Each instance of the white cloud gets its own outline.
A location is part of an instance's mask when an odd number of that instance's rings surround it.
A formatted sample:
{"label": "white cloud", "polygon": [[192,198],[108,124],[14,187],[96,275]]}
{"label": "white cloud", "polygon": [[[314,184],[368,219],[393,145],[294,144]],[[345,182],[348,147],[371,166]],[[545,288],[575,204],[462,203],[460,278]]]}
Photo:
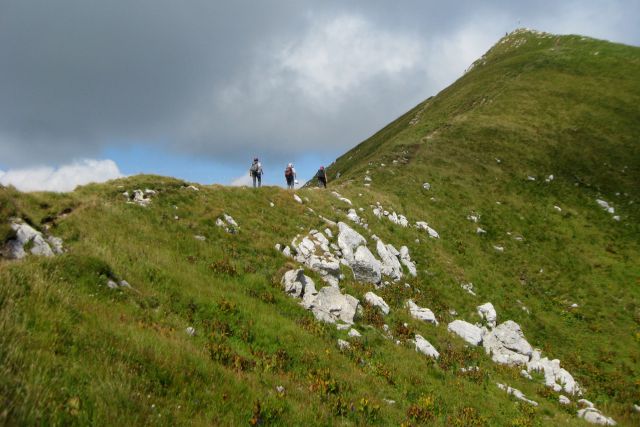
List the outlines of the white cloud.
{"label": "white cloud", "polygon": [[21,191],[46,191],[65,192],[74,190],[77,186],[95,182],[102,182],[123,176],[115,162],[111,160],[100,160],[86,159],[56,168],[46,166],[18,169],[11,169],[4,172],[0,171],[0,183],[5,186],[12,185]]}
{"label": "white cloud", "polygon": [[419,38],[405,34],[388,32],[375,27],[372,23],[359,16],[351,15],[340,15],[331,20],[311,26],[300,41],[288,44],[275,55],[281,74],[292,75],[294,84],[311,100],[323,104],[327,101],[339,101],[344,97],[348,96],[350,91],[359,86],[368,84],[374,78],[383,77],[392,79],[421,65],[425,52]]}
{"label": "white cloud", "polygon": [[230,184],[232,186],[251,186],[252,184],[252,179],[247,173],[232,180]]}

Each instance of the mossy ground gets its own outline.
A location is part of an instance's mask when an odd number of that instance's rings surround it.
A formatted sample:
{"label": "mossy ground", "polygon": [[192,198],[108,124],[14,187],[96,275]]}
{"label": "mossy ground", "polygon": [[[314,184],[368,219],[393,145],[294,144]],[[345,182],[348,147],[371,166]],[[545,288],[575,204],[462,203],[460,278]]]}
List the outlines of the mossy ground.
{"label": "mossy ground", "polygon": [[[331,186],[353,201],[373,233],[397,247],[406,244],[418,265],[419,277],[376,291],[391,305],[392,313],[384,319],[368,308],[355,324],[364,337],[352,341],[352,351],[339,351],[335,341],[347,335],[321,323],[280,290],[279,277],[294,264],[272,248],[312,229],[326,228],[319,216],[345,221],[348,206],[324,190],[300,189],[305,205],[294,202],[291,192],[272,187],[255,190],[204,185],[199,192],[185,189],[182,181],[154,176],[140,176],[82,187],[69,194],[21,194],[6,188],[0,190],[2,223],[14,215],[63,238],[68,252],[61,256],[0,262],[0,420],[6,424],[189,425],[275,424],[286,425],[583,425],[575,416],[576,406],[560,407],[555,394],[538,382],[521,379],[518,369],[494,365],[481,349],[471,348],[445,330],[454,308],[465,321],[479,321],[474,307],[491,300],[501,321],[512,319],[520,324],[528,340],[572,373],[599,408],[625,426],[639,423],[631,405],[640,402],[640,272],[639,221],[640,183],[639,49],[588,39],[520,33],[510,36],[454,85],[420,105],[336,161],[329,169]],[[419,332],[441,352],[438,362],[383,337],[379,327],[383,320],[401,340]],[[378,202],[414,221],[426,220],[442,237],[430,240],[425,232],[373,217],[371,206]],[[407,297],[433,310],[440,321],[438,328],[412,320],[402,306]],[[158,191],[148,208],[127,204],[121,192],[138,188]],[[496,387],[495,382],[507,383],[541,404],[536,408],[517,402]],[[214,225],[223,212],[232,215],[241,227],[234,235]],[[594,202],[597,197],[611,202],[622,219],[618,223]],[[344,288],[359,299],[372,287],[345,280]],[[108,279],[126,279],[134,289],[108,289]],[[473,297],[459,286],[472,281],[479,296]],[[480,371],[462,374],[460,367],[479,365]],[[481,215],[478,224],[466,220],[471,212]],[[370,188],[362,184],[367,169],[372,179]],[[184,333],[187,326],[196,328],[194,338]]]}

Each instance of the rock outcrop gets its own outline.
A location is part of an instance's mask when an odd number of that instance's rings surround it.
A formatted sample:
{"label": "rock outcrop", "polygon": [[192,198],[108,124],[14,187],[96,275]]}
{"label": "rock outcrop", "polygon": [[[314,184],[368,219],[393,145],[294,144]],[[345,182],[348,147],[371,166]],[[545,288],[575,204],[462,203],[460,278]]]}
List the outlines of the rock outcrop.
{"label": "rock outcrop", "polygon": [[483,333],[482,329],[472,324],[462,320],[455,320],[448,324],[447,329],[451,332],[457,335],[463,339],[463,340],[472,345],[477,346],[481,344],[483,339]]}
{"label": "rock outcrop", "polygon": [[27,254],[28,250],[32,255],[49,257],[63,253],[62,239],[53,236],[45,237],[41,232],[36,230],[28,224],[18,220],[13,220],[10,225],[16,236],[7,242],[2,250],[2,256],[9,259],[23,259]]}
{"label": "rock outcrop", "polygon": [[531,346],[524,337],[519,325],[511,320],[509,320],[497,326],[497,327],[483,337],[483,345],[487,354],[490,354],[492,358],[496,363],[510,365],[526,365],[530,360],[533,350]]}

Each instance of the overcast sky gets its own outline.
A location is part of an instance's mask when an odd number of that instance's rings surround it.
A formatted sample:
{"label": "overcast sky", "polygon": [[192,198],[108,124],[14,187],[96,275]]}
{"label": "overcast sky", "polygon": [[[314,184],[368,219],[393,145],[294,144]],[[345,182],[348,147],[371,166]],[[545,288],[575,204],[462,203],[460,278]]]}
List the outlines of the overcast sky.
{"label": "overcast sky", "polygon": [[254,154],[264,161],[266,182],[281,184],[283,168],[288,161],[296,162],[301,180],[309,177],[320,164],[326,164],[419,102],[443,89],[507,32],[521,26],[561,34],[577,33],[634,45],[640,45],[640,1],[591,0],[569,1],[395,1],[369,0],[317,1],[109,0],[0,0],[0,170],[0,181],[26,189],[68,190],[80,183],[142,172],[175,176],[199,182],[240,183]]}

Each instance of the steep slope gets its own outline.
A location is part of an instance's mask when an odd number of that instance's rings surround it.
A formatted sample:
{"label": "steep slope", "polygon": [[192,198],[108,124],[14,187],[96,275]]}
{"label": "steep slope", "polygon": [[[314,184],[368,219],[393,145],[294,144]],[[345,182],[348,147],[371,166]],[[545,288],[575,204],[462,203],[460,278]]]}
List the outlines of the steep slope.
{"label": "steep slope", "polygon": [[[499,324],[510,319],[519,324],[527,340],[573,375],[588,399],[623,426],[639,423],[632,405],[640,403],[639,211],[640,155],[637,140],[640,129],[640,49],[589,39],[518,31],[504,38],[455,84],[421,104],[337,160],[329,169],[330,183],[348,202],[325,190],[298,190],[302,204],[289,192],[276,188],[251,189],[204,186],[190,189],[187,182],[153,176],[140,176],[80,188],[71,194],[23,194],[0,188],[0,212],[5,240],[16,238],[8,219],[18,217],[42,232],[63,238],[64,253],[50,257],[27,256],[21,260],[0,260],[0,398],[0,421],[9,424],[87,424],[236,425],[240,424],[313,425],[585,425],[576,415],[578,395],[564,406],[539,372],[530,380],[521,376],[521,368],[495,364],[482,347],[470,346],[446,328],[455,319],[492,326],[478,315],[476,307],[490,301],[496,309]],[[350,266],[341,265],[340,288],[363,303],[353,327],[363,335],[358,339],[317,318],[284,292],[280,282],[284,272],[301,267],[303,257],[287,257],[273,247],[297,244],[312,230],[329,229],[337,246],[339,227],[324,220],[346,223],[367,239],[367,247],[380,259],[375,237],[398,248],[405,245],[418,270],[415,278],[404,264],[402,280],[376,286],[354,279]],[[432,310],[439,325],[414,319],[404,305],[409,299]],[[364,303],[367,291],[383,297],[390,309],[388,316]],[[420,335],[440,352],[437,360],[415,351]],[[495,384],[519,388],[536,406],[516,400]],[[148,190],[146,206],[130,203],[135,189]],[[304,267],[318,289],[325,285],[319,272]],[[599,198],[613,205],[613,215],[597,204]],[[326,251],[348,258],[343,245]],[[416,224],[425,220],[438,239]],[[350,342],[350,349],[339,349],[337,339]]]}

